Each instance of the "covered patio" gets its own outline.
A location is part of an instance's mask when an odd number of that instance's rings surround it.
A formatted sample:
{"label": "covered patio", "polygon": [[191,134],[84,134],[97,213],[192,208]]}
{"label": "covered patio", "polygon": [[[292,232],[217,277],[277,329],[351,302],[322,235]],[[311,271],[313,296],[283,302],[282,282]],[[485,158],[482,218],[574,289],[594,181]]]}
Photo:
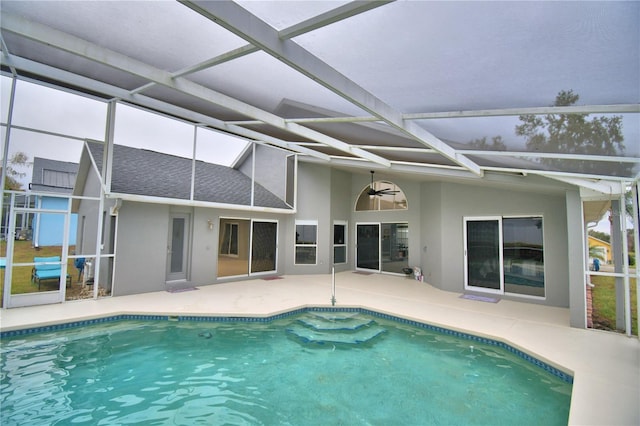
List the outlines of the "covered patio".
{"label": "covered patio", "polygon": [[[179,275],[185,285],[198,280],[198,290],[170,293],[165,291],[101,298],[96,284],[90,301],[64,302],[64,290],[12,300],[11,273],[30,270],[34,262],[13,263],[11,245],[7,244],[4,304],[0,312],[2,331],[126,313],[217,315],[268,315],[302,306],[330,304],[335,224],[345,222],[349,256],[337,277],[337,306],[359,306],[503,340],[574,374],[571,424],[640,424],[640,340],[586,329],[586,289],[593,274],[616,277],[620,328],[631,334],[630,278],[640,278],[627,262],[633,245],[638,253],[638,198],[640,175],[640,2],[541,2],[313,1],[41,2],[1,0],[0,38],[2,170],[11,169],[15,153],[83,164],[80,172],[99,169],[94,194],[74,192],[65,207],[51,212],[24,201],[37,193],[20,187],[3,193],[10,201],[2,207],[4,239],[31,215],[70,216],[78,202],[90,205],[83,252],[69,251],[72,241],[63,241],[59,262],[64,276],[69,259],[92,258],[91,279],[124,287],[142,277],[125,272],[116,280],[118,226],[126,225],[122,212],[136,205],[143,220],[164,207],[167,217],[155,218],[157,256],[165,262],[166,223],[173,209],[193,215],[189,236],[212,236],[184,253],[200,255]],[[547,263],[525,259],[517,270],[545,280],[543,291],[493,303],[462,299],[468,254],[462,220],[494,221],[497,234],[504,220],[532,219],[540,223],[537,235],[546,237]],[[353,273],[357,223],[410,222],[385,212],[354,212],[353,195],[364,189],[375,171],[382,189],[399,180],[411,193],[411,245],[409,266],[420,265],[434,273],[432,285],[397,276]],[[238,167],[265,146],[292,158],[292,172],[304,168],[306,181],[321,187],[308,192],[295,181],[285,189],[289,209],[269,209],[254,203],[237,206],[196,198],[196,164],[231,153],[227,166]],[[253,219],[253,214],[283,224],[279,242],[289,250],[272,269],[282,278],[225,281],[219,270],[206,269],[220,253],[215,237],[224,218]],[[119,145],[189,159],[184,197],[146,195],[113,189],[114,147]],[[589,271],[587,231],[610,211],[616,263],[613,271]],[[311,273],[295,261],[296,219],[308,226],[310,218],[326,240],[314,245],[319,255]],[[139,246],[120,247],[120,267],[127,257],[144,260]],[[90,143],[102,147],[99,165],[83,151]],[[255,169],[245,171],[253,186],[270,171]],[[474,288],[505,296],[504,274],[498,276],[497,288]],[[318,220],[316,204],[341,205]],[[133,238],[146,221],[128,223]],[[525,257],[541,251],[542,243],[521,251]],[[164,264],[155,282],[165,286]],[[626,236],[629,223],[636,231],[632,243]],[[490,260],[504,270],[501,254]],[[2,173],[3,189],[11,176]],[[165,131],[167,122],[180,131]],[[38,303],[52,304],[5,309]]]}

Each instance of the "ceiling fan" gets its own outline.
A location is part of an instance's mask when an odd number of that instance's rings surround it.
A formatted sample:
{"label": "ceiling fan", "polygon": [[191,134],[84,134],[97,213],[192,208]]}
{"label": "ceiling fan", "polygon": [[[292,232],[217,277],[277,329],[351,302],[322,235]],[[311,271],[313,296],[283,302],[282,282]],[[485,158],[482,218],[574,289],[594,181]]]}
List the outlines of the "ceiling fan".
{"label": "ceiling fan", "polygon": [[376,190],[374,187],[374,171],[370,171],[371,175],[371,183],[367,193],[370,197],[387,195],[391,195],[400,192],[396,190],[392,190],[392,188],[388,188]]}

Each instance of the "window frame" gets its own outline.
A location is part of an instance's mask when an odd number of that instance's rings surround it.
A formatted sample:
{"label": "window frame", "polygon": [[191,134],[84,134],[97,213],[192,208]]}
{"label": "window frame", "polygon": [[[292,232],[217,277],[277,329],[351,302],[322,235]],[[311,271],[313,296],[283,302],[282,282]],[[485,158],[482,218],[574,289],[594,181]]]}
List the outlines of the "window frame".
{"label": "window frame", "polygon": [[[369,184],[362,189],[356,198],[354,207],[354,211],[359,212],[363,212],[370,211],[374,212],[393,211],[405,211],[409,209],[409,205],[408,198],[404,190],[396,183],[386,180],[378,180],[373,182],[374,189],[378,190],[387,188],[393,191],[398,191],[397,193],[378,196],[372,196],[367,194],[372,184]],[[367,204],[373,204],[373,208],[364,208],[365,202],[360,200],[368,200]],[[383,208],[383,200],[387,203],[391,203],[392,208]]]}
{"label": "window frame", "polygon": [[[336,220],[333,223],[333,265],[343,265],[348,263],[348,221]],[[343,236],[344,234],[344,239],[343,243],[336,243],[335,236],[335,230],[336,226],[342,226],[344,229]],[[336,248],[343,248],[344,252],[344,262],[336,262]]]}
{"label": "window frame", "polygon": [[[294,237],[294,265],[308,266],[313,265],[317,265],[318,259],[318,220],[295,220]],[[304,242],[298,242],[298,226],[314,226],[315,230],[314,243]],[[314,256],[314,263],[298,263],[298,249],[303,249],[307,250],[313,248]]]}
{"label": "window frame", "polygon": [[[546,300],[548,293],[546,275],[546,261],[544,227],[544,215],[540,214],[531,214],[529,215],[491,216],[467,216],[463,217],[464,261],[464,288],[467,290],[526,298],[530,298],[540,300]],[[505,274],[506,270],[505,265],[505,234],[504,222],[512,219],[531,219],[540,220],[541,244],[541,259],[542,295],[529,294],[511,291],[507,291],[507,284],[512,285],[514,283],[508,283]],[[493,289],[476,286],[469,284],[468,280],[469,268],[469,259],[467,233],[467,223],[477,221],[496,221],[498,225],[499,235],[498,241],[499,257],[500,289]]]}

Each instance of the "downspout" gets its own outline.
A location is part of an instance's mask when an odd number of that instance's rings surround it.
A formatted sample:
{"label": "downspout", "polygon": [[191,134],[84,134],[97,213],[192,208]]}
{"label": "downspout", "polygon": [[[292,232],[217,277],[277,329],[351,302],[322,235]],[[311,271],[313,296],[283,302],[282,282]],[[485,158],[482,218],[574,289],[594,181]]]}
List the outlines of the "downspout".
{"label": "downspout", "polygon": [[[639,217],[640,213],[639,211],[640,195],[640,181],[636,181],[632,190],[633,198],[632,202],[633,206],[634,233],[635,259],[636,281],[636,288],[637,308],[636,312],[640,314],[640,266],[638,263],[638,258],[640,255],[640,221]],[[637,316],[637,323],[638,337],[640,340],[640,315]]]}

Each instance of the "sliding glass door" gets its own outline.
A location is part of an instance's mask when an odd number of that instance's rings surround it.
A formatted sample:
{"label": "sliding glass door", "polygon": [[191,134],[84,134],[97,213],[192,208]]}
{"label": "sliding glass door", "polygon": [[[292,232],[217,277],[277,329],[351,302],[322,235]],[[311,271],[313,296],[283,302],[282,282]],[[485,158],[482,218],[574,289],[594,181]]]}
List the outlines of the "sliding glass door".
{"label": "sliding glass door", "polygon": [[543,226],[542,217],[533,216],[531,217],[488,217],[464,219],[465,255],[465,289],[504,294],[512,294],[536,297],[545,297]]}
{"label": "sliding glass door", "polygon": [[357,262],[357,269],[369,270],[379,272],[380,270],[380,223],[374,224],[357,224],[356,241],[357,252],[356,256]]}
{"label": "sliding glass door", "polygon": [[356,246],[357,250],[356,257],[357,260],[356,265],[357,269],[368,270],[380,272],[403,274],[403,269],[408,267],[408,223],[365,223],[367,224],[356,224]]}
{"label": "sliding glass door", "polygon": [[233,277],[276,272],[277,267],[277,221],[262,221],[246,219],[220,218],[220,228],[218,258],[218,277]]}
{"label": "sliding glass door", "polygon": [[501,270],[502,256],[500,247],[502,239],[500,222],[501,218],[465,218],[465,239],[466,243],[465,258],[465,288],[472,289],[481,289],[485,291],[499,293],[503,293],[503,283]]}
{"label": "sliding glass door", "polygon": [[252,221],[251,267],[250,274],[276,272],[277,236],[277,222]]}

